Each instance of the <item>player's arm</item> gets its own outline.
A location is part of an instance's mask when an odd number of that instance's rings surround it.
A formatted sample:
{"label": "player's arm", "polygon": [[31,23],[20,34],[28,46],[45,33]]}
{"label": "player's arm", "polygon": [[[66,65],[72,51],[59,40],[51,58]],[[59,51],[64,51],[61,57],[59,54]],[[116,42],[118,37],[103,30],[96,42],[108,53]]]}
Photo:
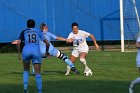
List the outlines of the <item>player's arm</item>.
{"label": "player's arm", "polygon": [[136,42],[136,48],[140,48],[140,42]]}
{"label": "player's arm", "polygon": [[14,44],[15,44],[17,49],[18,59],[21,60],[20,49],[21,40],[15,40],[11,43]]}
{"label": "player's arm", "polygon": [[24,35],[24,31],[22,31],[18,39],[19,40],[14,41],[17,42],[17,51],[19,60],[21,60],[21,56],[20,52],[21,46],[20,48],[21,42],[25,40]]}
{"label": "player's arm", "polygon": [[50,36],[55,40],[65,41],[68,40],[62,37],[59,37],[51,33],[50,32]]}
{"label": "player's arm", "polygon": [[43,40],[46,45],[46,56],[50,55],[49,54],[49,50],[50,44],[47,39],[45,39]]}
{"label": "player's arm", "polygon": [[21,41],[22,40],[17,40],[17,49],[18,59],[21,60],[21,56],[20,51],[21,47],[20,49]]}
{"label": "player's arm", "polygon": [[93,34],[90,34],[89,36],[92,40],[94,43],[96,49],[97,49],[98,51],[99,47],[95,38]]}
{"label": "player's arm", "polygon": [[39,33],[41,40],[43,40],[46,45],[46,56],[50,55],[49,54],[49,50],[50,44],[49,42],[43,34],[42,31],[39,31]]}
{"label": "player's arm", "polygon": [[68,40],[62,37],[57,37],[56,40],[64,41]]}
{"label": "player's arm", "polygon": [[71,32],[66,40],[67,43],[72,43],[73,41],[73,37]]}

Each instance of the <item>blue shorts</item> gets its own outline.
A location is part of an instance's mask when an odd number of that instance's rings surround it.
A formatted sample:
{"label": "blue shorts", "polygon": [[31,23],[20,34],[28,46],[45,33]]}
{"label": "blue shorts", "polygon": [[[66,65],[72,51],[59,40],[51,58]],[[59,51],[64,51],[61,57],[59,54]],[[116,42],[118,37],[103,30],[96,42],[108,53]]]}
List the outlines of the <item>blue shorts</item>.
{"label": "blue shorts", "polygon": [[[56,48],[51,44],[50,45],[49,50],[49,54],[52,56],[56,56],[59,50]],[[45,57],[46,49],[46,47],[40,47],[41,56],[44,57]]]}
{"label": "blue shorts", "polygon": [[23,50],[22,54],[22,58],[23,62],[30,62],[31,59],[32,63],[33,64],[41,64],[42,61],[40,52],[36,51],[26,51],[24,52]]}

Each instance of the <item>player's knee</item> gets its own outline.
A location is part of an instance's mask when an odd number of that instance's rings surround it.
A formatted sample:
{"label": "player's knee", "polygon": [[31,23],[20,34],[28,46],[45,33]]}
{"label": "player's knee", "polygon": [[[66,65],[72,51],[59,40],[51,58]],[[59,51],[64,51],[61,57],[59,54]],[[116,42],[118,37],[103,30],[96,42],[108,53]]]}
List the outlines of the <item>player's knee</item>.
{"label": "player's knee", "polygon": [[58,51],[56,55],[56,57],[59,57],[61,53],[61,51]]}
{"label": "player's knee", "polygon": [[65,62],[68,58],[63,52],[62,54],[60,50],[60,53],[58,57],[58,58],[64,60]]}
{"label": "player's knee", "polygon": [[80,58],[80,60],[83,64],[84,63],[87,61],[83,58]]}
{"label": "player's knee", "polygon": [[60,59],[62,59],[64,55],[63,54],[60,50],[57,54],[57,57]]}

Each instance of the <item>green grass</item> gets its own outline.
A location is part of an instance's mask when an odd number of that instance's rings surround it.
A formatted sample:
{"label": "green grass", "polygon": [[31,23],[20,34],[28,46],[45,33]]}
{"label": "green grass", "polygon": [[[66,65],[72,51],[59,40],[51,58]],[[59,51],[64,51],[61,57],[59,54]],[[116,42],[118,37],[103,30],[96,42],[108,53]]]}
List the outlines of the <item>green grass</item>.
{"label": "green grass", "polygon": [[[125,53],[115,52],[94,52],[90,51],[87,58],[87,63],[94,73],[91,77],[89,77],[83,76],[83,66],[79,61],[78,59],[76,63],[75,62],[76,67],[80,70],[81,74],[79,75],[72,74],[69,76],[64,76],[65,68],[66,70],[66,65],[60,60],[56,58],[44,59],[43,61],[42,68],[43,88],[43,93],[128,93],[128,87],[131,81],[137,77],[139,76],[139,74],[135,65],[135,61],[136,53],[134,52]],[[22,72],[22,63],[17,60],[17,55],[13,53],[1,53],[0,56],[0,93],[23,93]],[[37,93],[37,92],[34,75],[33,77],[31,74],[29,82],[29,93]],[[139,93],[140,89],[140,86],[136,86],[135,93]],[[68,55],[70,55],[70,52],[67,52]]]}

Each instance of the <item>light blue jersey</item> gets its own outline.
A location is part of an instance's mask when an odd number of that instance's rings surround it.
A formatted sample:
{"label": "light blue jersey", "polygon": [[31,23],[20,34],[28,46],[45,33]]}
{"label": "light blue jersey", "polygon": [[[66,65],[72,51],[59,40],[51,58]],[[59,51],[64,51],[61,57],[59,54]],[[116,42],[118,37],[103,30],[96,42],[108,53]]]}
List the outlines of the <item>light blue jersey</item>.
{"label": "light blue jersey", "polygon": [[[56,40],[57,36],[56,36],[53,34],[49,32],[45,31],[43,31],[43,33],[46,39],[49,41],[50,45],[49,50],[49,54],[52,56],[56,56],[59,50],[54,47],[51,43],[50,41],[52,40]],[[42,57],[44,57],[46,52],[46,45],[41,39],[40,44],[40,49]]]}
{"label": "light blue jersey", "polygon": [[22,58],[24,62],[29,62],[31,59],[33,63],[40,63],[41,62],[40,49],[40,45],[39,47],[40,42],[38,41],[43,40],[41,41],[45,40],[45,38],[42,32],[41,31],[34,28],[27,28],[29,29],[25,29],[25,30],[21,32],[19,39],[22,41],[24,41],[25,44],[22,51]]}

